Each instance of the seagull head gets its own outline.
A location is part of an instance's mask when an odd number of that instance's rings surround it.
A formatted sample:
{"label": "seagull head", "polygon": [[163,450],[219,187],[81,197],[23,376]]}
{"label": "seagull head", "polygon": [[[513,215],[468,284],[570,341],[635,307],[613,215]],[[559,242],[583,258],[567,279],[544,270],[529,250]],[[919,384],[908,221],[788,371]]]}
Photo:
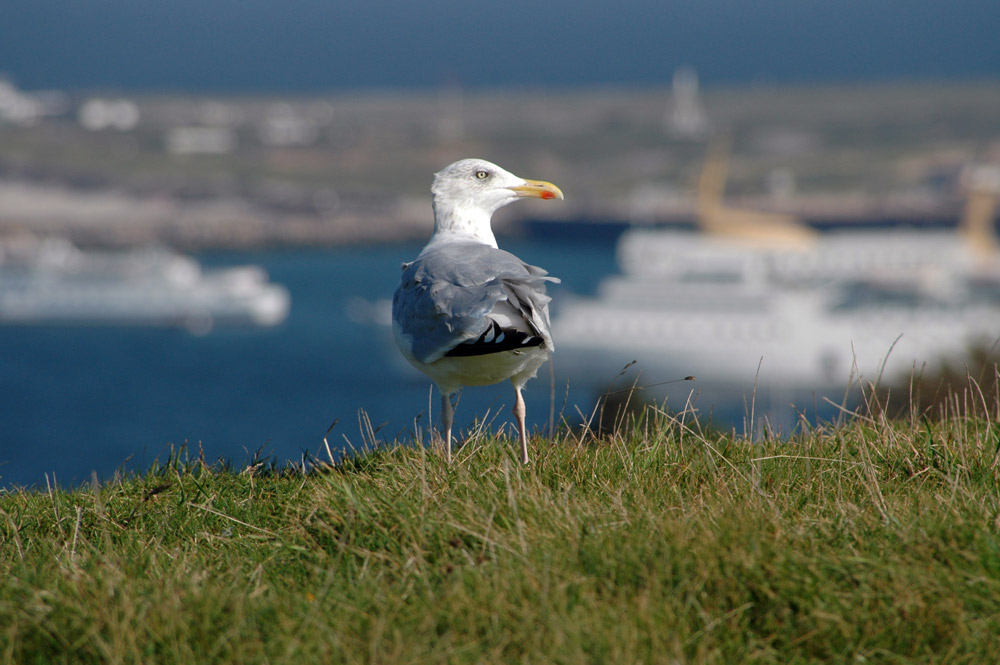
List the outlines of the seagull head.
{"label": "seagull head", "polygon": [[450,165],[436,174],[431,190],[435,221],[434,240],[457,236],[466,239],[477,239],[494,247],[498,246],[490,225],[492,213],[501,207],[522,198],[563,199],[563,194],[558,187],[549,182],[523,179],[490,162],[479,159],[464,159]]}

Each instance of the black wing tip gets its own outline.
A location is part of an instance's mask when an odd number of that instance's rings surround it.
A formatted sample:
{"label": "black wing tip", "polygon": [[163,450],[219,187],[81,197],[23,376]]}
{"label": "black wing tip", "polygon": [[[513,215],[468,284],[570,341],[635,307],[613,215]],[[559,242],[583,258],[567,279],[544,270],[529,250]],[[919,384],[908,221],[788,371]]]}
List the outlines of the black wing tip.
{"label": "black wing tip", "polygon": [[545,342],[542,337],[511,328],[501,328],[496,321],[492,321],[490,328],[476,339],[459,344],[446,353],[445,357],[464,357],[477,356],[540,346]]}

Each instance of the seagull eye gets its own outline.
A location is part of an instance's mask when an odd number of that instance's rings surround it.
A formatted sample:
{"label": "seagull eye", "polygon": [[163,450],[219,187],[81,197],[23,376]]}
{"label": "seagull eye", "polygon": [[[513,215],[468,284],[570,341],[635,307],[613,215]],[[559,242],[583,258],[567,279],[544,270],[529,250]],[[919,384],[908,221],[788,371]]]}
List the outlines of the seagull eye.
{"label": "seagull eye", "polygon": [[475,177],[480,180],[483,180],[489,177],[489,173],[487,171],[483,170],[479,170],[475,172]]}

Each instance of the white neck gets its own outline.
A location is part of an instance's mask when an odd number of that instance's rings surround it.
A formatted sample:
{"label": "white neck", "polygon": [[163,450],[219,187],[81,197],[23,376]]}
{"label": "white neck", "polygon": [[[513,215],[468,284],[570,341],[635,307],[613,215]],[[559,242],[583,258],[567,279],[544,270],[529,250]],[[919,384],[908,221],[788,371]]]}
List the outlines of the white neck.
{"label": "white neck", "polygon": [[498,244],[491,228],[491,221],[492,211],[488,211],[476,206],[453,205],[444,210],[434,205],[435,223],[434,232],[430,242],[433,243],[448,240],[467,240],[476,241],[497,248]]}

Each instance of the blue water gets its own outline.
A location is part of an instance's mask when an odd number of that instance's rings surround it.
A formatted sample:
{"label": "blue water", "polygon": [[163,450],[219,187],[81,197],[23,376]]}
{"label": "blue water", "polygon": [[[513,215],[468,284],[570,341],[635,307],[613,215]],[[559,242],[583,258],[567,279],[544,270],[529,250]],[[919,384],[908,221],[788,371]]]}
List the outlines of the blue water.
{"label": "blue water", "polygon": [[[322,439],[331,423],[338,422],[328,438],[332,447],[362,444],[357,414],[364,409],[377,429],[376,439],[390,441],[411,439],[415,423],[426,428],[429,381],[399,358],[387,328],[354,321],[347,314],[352,301],[390,299],[397,282],[400,263],[417,255],[419,245],[199,256],[206,266],[257,263],[292,293],[292,309],[287,321],[275,329],[218,329],[201,338],[179,330],[101,327],[0,327],[0,486],[46,485],[45,473],[63,487],[113,475],[116,470],[141,471],[157,459],[166,460],[171,448],[186,444],[193,455],[202,450],[208,462],[224,459],[243,465],[258,451],[281,462],[323,452]],[[503,246],[564,280],[551,293],[592,293],[601,277],[616,270],[613,247],[607,243],[555,244],[501,241]],[[494,416],[493,429],[509,421],[513,392],[508,384],[464,390],[456,416],[456,426],[469,427],[476,417]],[[549,386],[545,367],[526,393],[529,425],[542,428],[548,423]],[[567,414],[593,406],[593,395],[585,388],[569,390]],[[557,408],[562,406],[565,382],[558,389]],[[435,422],[439,413],[436,391],[432,403]]]}
{"label": "blue water", "polygon": [[4,70],[25,88],[185,90],[262,92],[437,87],[447,81],[469,86],[550,88],[583,85],[613,86],[641,85],[668,86],[673,69],[682,63],[696,68],[704,84],[990,78],[1000,75],[996,44],[1000,5],[994,0],[873,0],[866,2],[804,2],[800,0],[679,2],[636,0],[627,3],[556,0],[540,5],[522,0],[502,3],[429,0],[417,3],[244,0],[238,4],[221,0],[174,0],[170,2],[33,0],[3,3],[4,19],[0,24],[0,58]]}

